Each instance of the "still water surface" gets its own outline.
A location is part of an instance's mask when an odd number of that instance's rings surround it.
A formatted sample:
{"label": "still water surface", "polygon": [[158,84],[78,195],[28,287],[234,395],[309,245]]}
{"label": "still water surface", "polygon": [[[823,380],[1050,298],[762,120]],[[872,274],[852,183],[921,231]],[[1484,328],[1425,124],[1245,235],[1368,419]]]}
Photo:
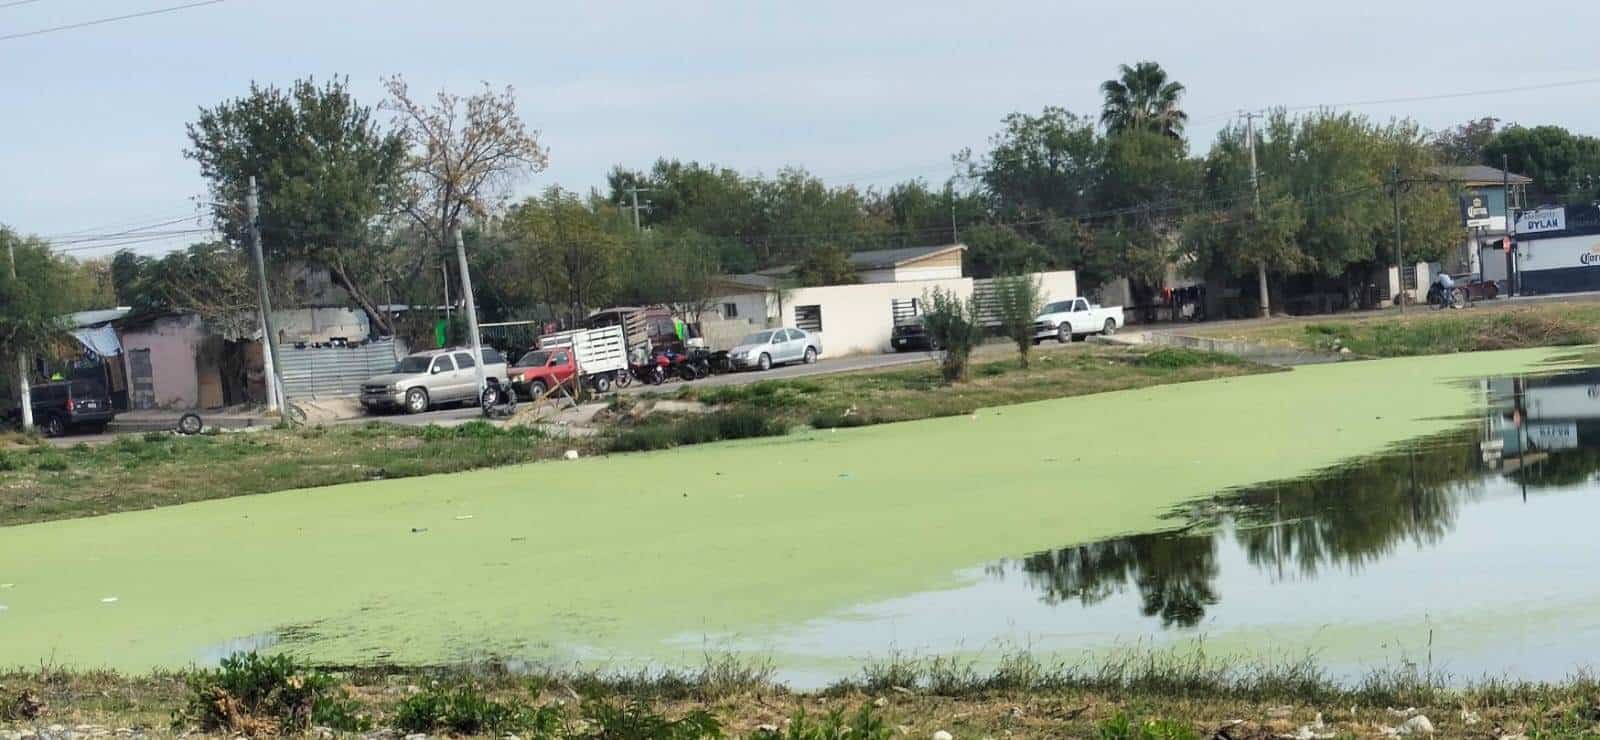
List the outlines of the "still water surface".
{"label": "still water surface", "polygon": [[1557,679],[1600,659],[1600,369],[1554,375],[1481,381],[1486,413],[1458,432],[1415,441],[1391,452],[1300,479],[1227,492],[1174,513],[1174,529],[1030,553],[960,573],[962,586],[874,603],[764,636],[722,636],[720,646],[773,653],[795,683],[819,683],[831,669],[801,667],[820,658],[844,662],[900,654],[996,653],[1016,646],[1060,655],[1119,646],[1176,646],[1201,640],[1216,649],[1290,658],[1309,654],[1343,677],[1410,660],[1464,678],[1490,674]]}

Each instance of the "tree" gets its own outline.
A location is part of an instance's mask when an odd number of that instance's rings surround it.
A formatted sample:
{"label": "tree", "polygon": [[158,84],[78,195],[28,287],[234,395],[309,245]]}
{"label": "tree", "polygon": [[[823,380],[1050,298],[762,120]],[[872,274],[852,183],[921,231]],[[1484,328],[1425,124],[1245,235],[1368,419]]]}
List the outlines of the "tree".
{"label": "tree", "polygon": [[1029,366],[1029,352],[1034,343],[1034,322],[1044,304],[1044,295],[1038,277],[1020,274],[1013,274],[996,279],[994,283],[994,299],[995,312],[1000,324],[1001,332],[1014,341],[1018,349],[1020,366],[1025,369]]}
{"label": "tree", "polygon": [[969,228],[963,234],[963,239],[968,248],[966,255],[968,276],[985,278],[1003,274],[1020,273],[1038,269],[1052,263],[1051,255],[1043,245],[1030,239],[1011,226],[983,224]]}
{"label": "tree", "polygon": [[185,250],[173,252],[159,258],[135,255],[128,251],[119,252],[114,261],[119,275],[116,290],[118,297],[138,315],[159,315],[176,312],[192,312],[210,324],[236,334],[252,332],[257,329],[259,303],[251,268],[241,251],[219,241],[193,245]]}
{"label": "tree", "polygon": [[597,211],[577,194],[552,185],[540,197],[528,199],[512,208],[505,218],[506,238],[511,249],[505,272],[494,270],[487,279],[503,282],[506,278],[527,287],[529,300],[536,295],[556,314],[564,314],[574,321],[582,318],[590,308],[609,300],[617,283],[617,269],[622,257],[621,243],[616,233],[605,228]]}
{"label": "tree", "polygon": [[1144,61],[1131,66],[1119,65],[1119,78],[1103,82],[1101,88],[1104,98],[1101,120],[1108,133],[1113,135],[1130,130],[1139,130],[1152,132],[1175,139],[1181,139],[1188,115],[1178,106],[1186,87],[1175,81],[1169,81],[1166,71],[1156,62]]}
{"label": "tree", "polygon": [[386,245],[372,236],[377,219],[386,213],[396,195],[404,143],[397,133],[384,131],[372,118],[372,109],[355,101],[343,79],[319,85],[308,79],[296,81],[288,90],[252,84],[248,95],[201,111],[198,119],[186,127],[191,146],[184,154],[197,162],[208,182],[215,218],[231,245],[245,245],[249,225],[243,207],[250,177],[256,177],[260,191],[260,224],[264,251],[279,270],[295,260],[328,270],[333,279],[367,315],[372,325],[386,334],[394,329],[388,313],[379,309],[374,292],[386,278],[377,268],[386,262],[378,252]]}
{"label": "tree", "polygon": [[1513,125],[1502,130],[1483,147],[1483,161],[1498,168],[1504,159],[1511,171],[1533,178],[1532,197],[1544,201],[1575,203],[1593,200],[1600,196],[1600,138],[1576,134],[1557,126],[1526,127]]}
{"label": "tree", "polygon": [[1485,163],[1485,148],[1496,135],[1500,119],[1492,117],[1484,117],[1441,132],[1435,136],[1433,145],[1442,163],[1454,165],[1469,165]]}
{"label": "tree", "polygon": [[1089,207],[1104,158],[1104,144],[1094,130],[1092,122],[1057,107],[1046,107],[1038,116],[1013,112],[1003,120],[1004,129],[990,138],[991,151],[981,164],[972,162],[969,152],[961,156],[972,176],[982,183],[993,200],[996,211],[1004,217],[1025,217],[1043,212],[1062,214],[1079,212]]}
{"label": "tree", "polygon": [[966,379],[970,355],[980,338],[982,330],[975,301],[962,298],[953,291],[935,287],[924,295],[923,303],[927,307],[922,319],[932,345],[940,348],[940,369],[944,382],[951,383]]}
{"label": "tree", "polygon": [[861,281],[855,267],[850,260],[850,253],[838,245],[829,244],[812,249],[799,264],[796,275],[802,287],[857,284]]}
{"label": "tree", "polygon": [[65,336],[64,315],[73,309],[68,292],[63,290],[72,272],[70,261],[53,253],[47,243],[37,238],[20,236],[6,227],[0,227],[0,260],[7,260],[0,267],[0,357],[3,361],[1,375],[6,378],[8,387],[15,387],[19,369],[24,367],[28,358],[46,354],[60,346]]}
{"label": "tree", "polygon": [[384,81],[390,97],[382,106],[396,115],[399,137],[408,149],[402,163],[402,208],[421,228],[425,236],[444,252],[452,246],[451,234],[469,217],[487,217],[509,184],[521,176],[544,171],[549,158],[536,130],[529,130],[517,112],[514,90],[509,86],[497,92],[485,84],[483,91],[467,97],[440,91],[430,105],[412,97],[403,78],[396,76]]}

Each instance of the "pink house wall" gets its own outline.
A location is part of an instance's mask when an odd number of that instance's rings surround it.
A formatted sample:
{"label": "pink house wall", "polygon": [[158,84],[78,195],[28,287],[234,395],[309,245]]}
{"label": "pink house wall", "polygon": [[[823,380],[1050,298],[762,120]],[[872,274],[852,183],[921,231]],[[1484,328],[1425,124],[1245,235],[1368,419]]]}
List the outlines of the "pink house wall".
{"label": "pink house wall", "polygon": [[[135,408],[193,408],[199,405],[197,354],[203,336],[201,320],[195,315],[160,319],[147,326],[121,331],[121,339],[126,354],[131,405]],[[147,350],[151,372],[148,378],[137,377],[139,360],[134,355]]]}

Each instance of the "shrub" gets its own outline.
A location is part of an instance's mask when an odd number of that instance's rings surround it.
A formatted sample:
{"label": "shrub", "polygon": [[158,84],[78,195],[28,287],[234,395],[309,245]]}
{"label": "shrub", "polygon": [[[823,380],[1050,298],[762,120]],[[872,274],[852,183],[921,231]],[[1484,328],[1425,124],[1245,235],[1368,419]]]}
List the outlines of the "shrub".
{"label": "shrub", "polygon": [[489,697],[474,685],[466,684],[450,690],[434,688],[406,698],[396,707],[395,728],[406,732],[423,733],[444,730],[465,735],[492,733],[530,732],[536,736],[549,736],[554,734],[562,721],[557,707],[549,706],[533,710],[514,700],[501,702]]}
{"label": "shrub", "polygon": [[676,446],[698,444],[718,441],[782,435],[788,432],[786,424],[769,415],[753,409],[733,409],[681,419],[668,423],[655,423],[626,431],[616,437],[611,444],[612,451],[621,452],[665,449]]}
{"label": "shrub", "polygon": [[1171,369],[1179,369],[1192,367],[1222,365],[1235,365],[1242,364],[1242,360],[1230,355],[1191,349],[1164,347],[1141,355],[1137,360],[1137,364],[1144,367]]}
{"label": "shrub", "polygon": [[948,383],[966,379],[968,358],[981,337],[981,327],[975,302],[962,299],[954,291],[935,288],[926,295],[923,303],[929,307],[923,317],[924,325],[931,341],[941,348],[940,366],[943,379]]}
{"label": "shrub", "polygon": [[819,721],[813,718],[802,709],[790,718],[786,731],[758,731],[754,737],[760,740],[839,740],[844,737],[853,740],[888,740],[894,736],[893,732],[881,718],[874,713],[871,704],[863,704],[854,716],[848,718],[842,708],[834,709]]}
{"label": "shrub", "polygon": [[3,450],[0,450],[0,472],[19,470],[22,466],[21,462],[13,455]]}
{"label": "shrub", "polygon": [[1020,366],[1025,370],[1029,363],[1029,352],[1034,343],[1034,323],[1044,304],[1044,296],[1040,282],[1037,276],[1019,275],[1002,276],[994,282],[994,306],[999,324],[1000,332],[1017,345]]}
{"label": "shrub", "polygon": [[355,703],[347,699],[332,677],[322,672],[304,670],[289,656],[263,657],[254,652],[235,654],[223,659],[219,671],[200,671],[188,678],[189,698],[186,707],[175,716],[175,724],[196,723],[205,731],[225,731],[250,735],[281,734],[306,730],[314,724],[345,731],[363,731],[371,727],[370,719],[355,712]]}
{"label": "shrub", "polygon": [[69,466],[67,461],[63,456],[55,454],[42,455],[36,462],[35,466],[37,470],[59,472],[68,470]]}
{"label": "shrub", "polygon": [[656,712],[646,703],[642,701],[614,705],[608,702],[592,701],[583,706],[583,718],[592,725],[591,737],[607,740],[697,740],[722,737],[721,723],[712,715],[703,709],[695,709],[680,719],[670,720]]}
{"label": "shrub", "polygon": [[1097,728],[1097,736],[1102,740],[1200,740],[1199,733],[1186,724],[1171,720],[1150,720],[1140,724],[1136,724],[1124,714],[1120,714],[1101,722]]}

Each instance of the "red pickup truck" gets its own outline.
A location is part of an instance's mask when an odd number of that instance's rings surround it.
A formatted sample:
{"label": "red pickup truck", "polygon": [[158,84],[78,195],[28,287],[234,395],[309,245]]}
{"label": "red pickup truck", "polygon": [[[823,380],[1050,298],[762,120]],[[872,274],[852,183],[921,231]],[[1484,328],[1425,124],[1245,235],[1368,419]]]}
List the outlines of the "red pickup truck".
{"label": "red pickup truck", "polygon": [[527,351],[507,372],[517,392],[525,397],[536,399],[545,395],[548,390],[563,384],[572,391],[578,374],[578,366],[569,347],[557,347],[548,349],[538,349]]}

